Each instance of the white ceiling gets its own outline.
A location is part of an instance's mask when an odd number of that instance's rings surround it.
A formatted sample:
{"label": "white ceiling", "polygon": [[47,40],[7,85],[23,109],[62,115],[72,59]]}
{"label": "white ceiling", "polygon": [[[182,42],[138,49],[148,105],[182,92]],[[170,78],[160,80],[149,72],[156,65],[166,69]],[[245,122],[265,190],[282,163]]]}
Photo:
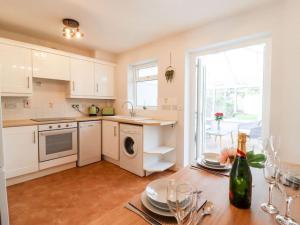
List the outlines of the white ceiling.
{"label": "white ceiling", "polygon": [[[16,31],[28,34],[38,38],[46,38],[49,40],[63,43],[70,42],[74,45],[94,50],[101,49],[117,53],[133,48],[163,37],[186,30],[213,20],[251,9],[276,0],[0,0],[0,26]],[[61,19],[66,17],[74,18],[79,21],[81,26],[81,30],[85,33],[85,37],[81,40],[65,40],[61,35],[62,26]]]}

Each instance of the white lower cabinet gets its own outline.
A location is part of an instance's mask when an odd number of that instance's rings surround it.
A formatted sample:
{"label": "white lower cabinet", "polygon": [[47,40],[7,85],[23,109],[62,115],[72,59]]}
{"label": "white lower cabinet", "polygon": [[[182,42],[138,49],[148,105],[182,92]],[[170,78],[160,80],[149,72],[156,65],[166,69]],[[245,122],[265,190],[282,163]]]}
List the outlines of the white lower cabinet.
{"label": "white lower cabinet", "polygon": [[119,160],[119,124],[118,122],[108,121],[103,120],[102,125],[102,154],[111,158],[115,160]]}
{"label": "white lower cabinet", "polygon": [[22,127],[3,128],[3,136],[4,158],[4,169],[6,178],[10,178],[38,171],[39,170],[38,155],[38,131],[37,126],[26,126]]}

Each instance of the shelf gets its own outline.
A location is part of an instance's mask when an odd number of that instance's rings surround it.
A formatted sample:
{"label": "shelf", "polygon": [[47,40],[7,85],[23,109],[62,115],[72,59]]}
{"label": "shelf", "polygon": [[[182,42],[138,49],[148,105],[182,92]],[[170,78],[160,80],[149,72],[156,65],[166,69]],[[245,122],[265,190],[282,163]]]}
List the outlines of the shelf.
{"label": "shelf", "polygon": [[172,151],[175,150],[175,147],[163,146],[159,146],[157,147],[152,149],[146,150],[145,149],[144,153],[149,154],[160,154],[162,155]]}
{"label": "shelf", "polygon": [[173,162],[163,161],[159,161],[157,162],[151,163],[144,165],[144,170],[148,171],[149,172],[161,172],[166,170],[173,166],[175,163]]}

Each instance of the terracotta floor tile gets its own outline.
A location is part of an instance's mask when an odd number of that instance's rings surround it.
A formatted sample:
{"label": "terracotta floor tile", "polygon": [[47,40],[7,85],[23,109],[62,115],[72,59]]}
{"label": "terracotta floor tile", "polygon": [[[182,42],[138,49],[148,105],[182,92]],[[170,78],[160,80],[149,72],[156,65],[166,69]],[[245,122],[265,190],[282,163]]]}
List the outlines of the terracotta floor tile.
{"label": "terracotta floor tile", "polygon": [[141,178],[110,163],[104,161],[80,168],[74,168],[30,181],[8,187],[8,196],[11,224],[18,225],[84,225],[96,219],[108,211],[125,202],[136,194],[141,192],[150,181],[172,174],[174,172],[168,171]]}

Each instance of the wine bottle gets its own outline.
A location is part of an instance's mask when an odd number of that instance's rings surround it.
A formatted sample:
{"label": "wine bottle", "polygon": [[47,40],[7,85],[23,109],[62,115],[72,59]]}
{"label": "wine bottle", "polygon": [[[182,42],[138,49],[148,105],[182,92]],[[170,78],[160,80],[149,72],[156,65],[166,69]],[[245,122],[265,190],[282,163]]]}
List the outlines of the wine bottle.
{"label": "wine bottle", "polygon": [[239,208],[245,209],[250,208],[251,204],[252,188],[252,176],[251,171],[246,158],[246,147],[247,135],[243,133],[238,133],[238,144],[236,157],[233,164],[230,174],[230,178],[229,197],[231,204]]}

